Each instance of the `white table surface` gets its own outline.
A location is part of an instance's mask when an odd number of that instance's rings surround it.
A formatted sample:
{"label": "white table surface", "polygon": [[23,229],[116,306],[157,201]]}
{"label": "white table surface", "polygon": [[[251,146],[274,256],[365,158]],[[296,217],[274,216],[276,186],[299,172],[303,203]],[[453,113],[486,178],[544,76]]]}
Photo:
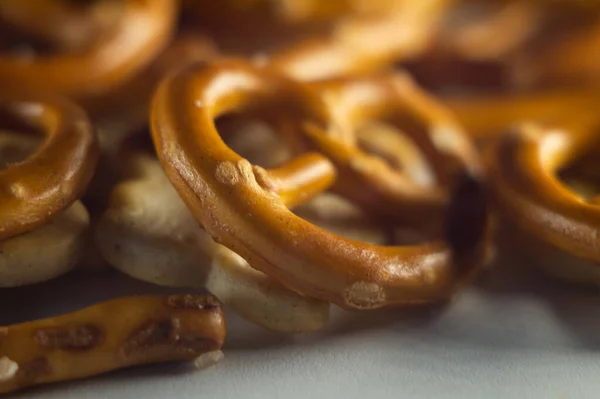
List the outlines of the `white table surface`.
{"label": "white table surface", "polygon": [[[326,332],[294,337],[263,332],[228,311],[228,338],[223,362],[208,370],[198,371],[179,365],[159,365],[117,372],[83,381],[55,385],[27,391],[14,397],[48,399],[153,398],[287,398],[365,398],[600,398],[600,294],[565,287],[545,279],[519,261],[507,258],[447,306],[409,311],[401,310],[351,314],[335,310],[333,322]],[[73,310],[111,297],[135,293],[162,292],[166,290],[135,281],[113,272],[105,276],[71,275],[42,285],[0,291],[1,308],[0,323],[6,324]]]}

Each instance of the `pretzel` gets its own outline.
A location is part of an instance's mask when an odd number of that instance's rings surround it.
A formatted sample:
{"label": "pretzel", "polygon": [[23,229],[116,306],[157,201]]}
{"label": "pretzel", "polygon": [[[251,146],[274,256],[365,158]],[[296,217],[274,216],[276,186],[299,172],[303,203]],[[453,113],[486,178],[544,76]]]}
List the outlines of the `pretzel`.
{"label": "pretzel", "polygon": [[[134,0],[127,0],[123,6],[123,11],[117,25],[84,51],[70,54],[57,54],[26,59],[8,54],[0,56],[0,85],[5,89],[12,89],[31,92],[50,92],[77,98],[95,96],[109,92],[116,86],[132,77],[151,61],[169,40],[174,27],[177,14],[177,3],[173,0],[150,0],[142,2]],[[36,7],[37,2],[27,1],[24,6]]]}
{"label": "pretzel", "polygon": [[566,187],[558,180],[556,173],[583,154],[598,142],[597,130],[600,124],[596,115],[577,112],[550,126],[535,122],[524,123],[501,139],[491,158],[491,178],[498,207],[516,232],[515,236],[526,251],[534,254],[535,264],[551,274],[570,281],[599,284],[597,263],[600,259],[597,235],[600,219],[597,201],[589,200]]}
{"label": "pretzel", "polygon": [[[84,244],[83,236],[89,225],[88,215],[86,209],[80,202],[76,201],[68,208],[55,217],[48,223],[30,232],[18,235],[0,242],[0,287],[12,287],[35,283],[51,279],[65,273],[73,268],[80,257]],[[39,145],[39,140],[22,132],[16,132],[2,131],[0,135],[0,168],[20,161],[34,152]]]}
{"label": "pretzel", "polygon": [[36,385],[83,378],[117,369],[141,364],[194,359],[200,367],[203,363],[218,361],[222,356],[220,350],[225,337],[225,320],[217,299],[209,295],[173,295],[152,297],[132,297],[111,300],[70,314],[4,327],[0,331],[0,393],[6,393]]}
{"label": "pretzel", "polygon": [[43,147],[26,160],[0,171],[0,185],[5,188],[0,192],[0,241],[35,229],[41,226],[66,209],[81,195],[92,177],[98,156],[97,141],[87,118],[83,111],[70,103],[57,99],[33,98],[14,96],[0,99],[0,117],[18,127],[23,126],[42,131],[47,137]]}
{"label": "pretzel", "polygon": [[[221,141],[214,125],[215,118],[228,112],[235,112],[265,103],[276,108],[272,112],[287,113],[300,118],[300,126],[312,125],[321,129],[334,129],[326,105],[306,87],[279,75],[269,68],[256,68],[243,62],[231,60],[202,67],[190,67],[162,82],[155,96],[153,107],[152,130],[156,149],[167,175],[192,212],[214,239],[240,255],[254,267],[304,295],[333,302],[345,308],[366,309],[439,300],[447,297],[475,272],[485,256],[486,216],[484,197],[476,180],[471,177],[464,177],[464,183],[457,191],[456,201],[450,204],[446,231],[450,244],[439,241],[412,247],[381,247],[348,240],[328,233],[292,214],[286,207],[288,198],[277,193],[280,183],[277,176],[253,165],[232,151]],[[298,175],[308,175],[308,171],[301,162],[291,161]],[[463,223],[465,215],[476,218]]]}
{"label": "pretzel", "polygon": [[137,150],[127,163],[134,172],[129,179],[117,185],[112,193],[110,205],[100,221],[96,230],[96,242],[103,256],[117,269],[133,277],[160,285],[205,288],[209,290],[228,306],[248,320],[267,329],[282,332],[304,332],[317,330],[323,327],[328,318],[330,304],[303,297],[286,289],[274,280],[251,268],[233,252],[213,242],[209,235],[203,231],[169,182],[156,159],[143,151]]}
{"label": "pretzel", "polygon": [[459,57],[473,61],[478,60],[496,60],[507,56],[521,48],[532,38],[543,21],[543,13],[541,7],[531,2],[518,0],[496,1],[467,0],[459,2],[446,13],[442,19],[435,42],[431,51],[441,53],[447,56]]}
{"label": "pretzel", "polygon": [[417,2],[411,1],[400,2],[400,6],[393,8],[389,13],[376,17],[364,18],[359,16],[346,18],[335,25],[330,33],[310,38],[269,55],[259,55],[254,60],[260,64],[267,63],[297,79],[305,81],[321,80],[334,77],[359,74],[387,67],[393,63],[413,57],[424,51],[432,39],[436,24],[452,0],[422,0]]}
{"label": "pretzel", "polygon": [[525,88],[536,87],[582,85],[598,83],[597,77],[599,72],[598,63],[600,59],[600,19],[599,15],[595,24],[577,29],[562,37],[539,46],[525,53],[513,64],[512,73],[512,78],[514,85]]}
{"label": "pretzel", "polygon": [[0,6],[0,23],[7,25],[9,29],[18,33],[25,33],[26,37],[50,46],[54,49],[71,52],[78,51],[89,45],[101,35],[112,28],[123,10],[121,1],[108,0],[80,2],[59,0],[5,0]]}

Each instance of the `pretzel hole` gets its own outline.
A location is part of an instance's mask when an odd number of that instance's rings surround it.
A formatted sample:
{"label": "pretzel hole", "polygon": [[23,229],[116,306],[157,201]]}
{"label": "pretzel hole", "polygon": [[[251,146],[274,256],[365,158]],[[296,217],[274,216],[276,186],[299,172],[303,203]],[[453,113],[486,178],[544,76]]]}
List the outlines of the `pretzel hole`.
{"label": "pretzel hole", "polygon": [[[360,125],[354,132],[356,139],[356,145],[365,153],[381,160],[393,171],[406,174],[416,183],[420,185],[432,185],[435,181],[434,172],[429,164],[423,151],[417,143],[399,125],[384,121],[370,121]],[[412,126],[405,126],[411,130]]]}
{"label": "pretzel hole", "polygon": [[0,106],[0,169],[22,161],[31,156],[41,145],[43,138],[41,127],[25,121],[25,118],[20,117],[15,110],[9,108]]}
{"label": "pretzel hole", "polygon": [[241,156],[247,159],[251,164],[259,166],[263,168],[272,168],[282,164],[292,158],[292,152],[286,144],[284,139],[278,134],[272,124],[264,120],[254,117],[242,115],[223,115],[216,120],[216,125],[224,140],[229,147]]}
{"label": "pretzel hole", "polygon": [[317,196],[310,201],[293,209],[294,214],[313,224],[317,225],[327,231],[342,237],[366,243],[378,245],[415,245],[424,244],[432,239],[427,234],[408,227],[387,225],[371,217],[357,206],[339,195],[330,192],[325,192]]}

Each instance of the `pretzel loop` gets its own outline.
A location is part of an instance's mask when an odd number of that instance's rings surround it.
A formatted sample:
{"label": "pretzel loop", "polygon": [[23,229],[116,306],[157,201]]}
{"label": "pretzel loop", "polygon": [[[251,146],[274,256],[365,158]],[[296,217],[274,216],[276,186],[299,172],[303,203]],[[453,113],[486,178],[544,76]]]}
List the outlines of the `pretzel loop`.
{"label": "pretzel loop", "polygon": [[[155,147],[167,174],[192,212],[215,239],[243,257],[254,267],[277,279],[290,288],[305,295],[333,302],[347,308],[364,309],[444,299],[473,274],[486,256],[485,234],[486,218],[485,203],[478,184],[473,178],[465,180],[457,200],[451,205],[449,235],[463,238],[464,242],[434,242],[424,245],[408,247],[383,247],[356,242],[330,234],[296,216],[286,208],[285,203],[270,193],[253,167],[223,144],[214,125],[214,119],[226,112],[234,112],[252,105],[267,102],[281,104],[304,124],[323,125],[326,131],[331,122],[326,105],[307,87],[278,75],[268,68],[258,69],[242,62],[224,61],[210,65],[190,67],[162,82],[155,96],[153,107],[152,129]],[[468,208],[476,220],[467,220],[462,208]],[[199,100],[203,107],[194,106]]]}
{"label": "pretzel loop", "polygon": [[[130,78],[156,56],[168,41],[175,24],[177,12],[177,3],[172,0],[151,0],[145,1],[127,0],[124,5],[123,13],[115,27],[86,49],[80,52],[69,54],[56,54],[47,56],[35,57],[31,60],[12,55],[0,55],[0,86],[7,89],[35,92],[50,92],[68,96],[80,97],[93,96],[105,93]],[[33,7],[27,3],[25,7]]]}
{"label": "pretzel loop", "polygon": [[0,98],[0,117],[16,128],[26,126],[43,132],[47,137],[43,146],[27,160],[10,166],[0,172],[0,241],[34,229],[42,225],[68,207],[80,197],[93,175],[99,152],[97,140],[92,128],[84,112],[78,107],[67,102],[51,99],[15,98]]}

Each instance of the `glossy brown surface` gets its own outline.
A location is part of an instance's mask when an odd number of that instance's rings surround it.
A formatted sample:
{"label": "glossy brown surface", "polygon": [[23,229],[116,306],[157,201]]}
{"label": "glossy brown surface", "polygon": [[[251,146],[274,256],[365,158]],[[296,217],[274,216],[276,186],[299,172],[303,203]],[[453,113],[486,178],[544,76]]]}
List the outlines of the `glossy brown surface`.
{"label": "glossy brown surface", "polygon": [[129,297],[107,301],[76,312],[64,315],[0,328],[0,393],[5,393],[36,385],[83,378],[134,365],[179,360],[192,360],[220,349],[225,339],[225,319],[217,299],[209,295],[173,295],[151,297],[145,296]]}
{"label": "glossy brown surface", "polygon": [[0,170],[0,239],[6,239],[32,230],[42,225],[69,207],[82,195],[93,175],[98,157],[98,144],[92,127],[84,112],[75,105],[63,100],[39,97],[8,96],[0,99],[0,111],[5,123],[11,123],[39,131],[46,136],[46,140],[39,150],[27,159],[21,162]]}
{"label": "glossy brown surface", "polygon": [[155,145],[165,171],[190,209],[216,241],[230,248],[244,258],[254,267],[279,280],[287,286],[303,294],[332,302],[348,308],[365,309],[445,299],[473,276],[486,257],[486,205],[481,186],[474,177],[464,175],[448,210],[446,231],[449,242],[439,241],[412,247],[381,247],[345,239],[326,232],[296,216],[288,210],[283,200],[265,182],[265,176],[246,160],[229,149],[220,138],[214,124],[214,119],[229,112],[238,112],[252,107],[271,106],[273,112],[288,112],[324,130],[336,129],[328,108],[313,91],[266,68],[256,68],[244,62],[231,60],[208,65],[186,68],[162,83],[156,95],[153,107],[152,128]]}
{"label": "glossy brown surface", "polygon": [[[314,125],[307,131],[307,148],[319,151],[331,159],[338,171],[339,177],[333,187],[334,191],[358,204],[368,212],[390,221],[395,220],[415,226],[422,225],[424,220],[439,221],[444,217],[457,177],[464,175],[480,176],[482,168],[476,150],[451,113],[433,98],[422,90],[406,75],[399,72],[352,79],[339,79],[312,85],[318,94],[328,105],[336,123],[340,125],[339,131],[321,129]],[[369,143],[369,138],[358,137],[359,128],[371,121],[386,121],[398,130],[398,135],[406,135],[422,154],[431,169],[431,181],[424,183],[419,171],[413,171],[414,162],[410,162],[404,144],[398,144],[393,152],[399,154],[399,162],[406,161],[403,165],[389,165],[379,153],[372,154],[360,148]],[[382,146],[392,141],[388,139]]]}

